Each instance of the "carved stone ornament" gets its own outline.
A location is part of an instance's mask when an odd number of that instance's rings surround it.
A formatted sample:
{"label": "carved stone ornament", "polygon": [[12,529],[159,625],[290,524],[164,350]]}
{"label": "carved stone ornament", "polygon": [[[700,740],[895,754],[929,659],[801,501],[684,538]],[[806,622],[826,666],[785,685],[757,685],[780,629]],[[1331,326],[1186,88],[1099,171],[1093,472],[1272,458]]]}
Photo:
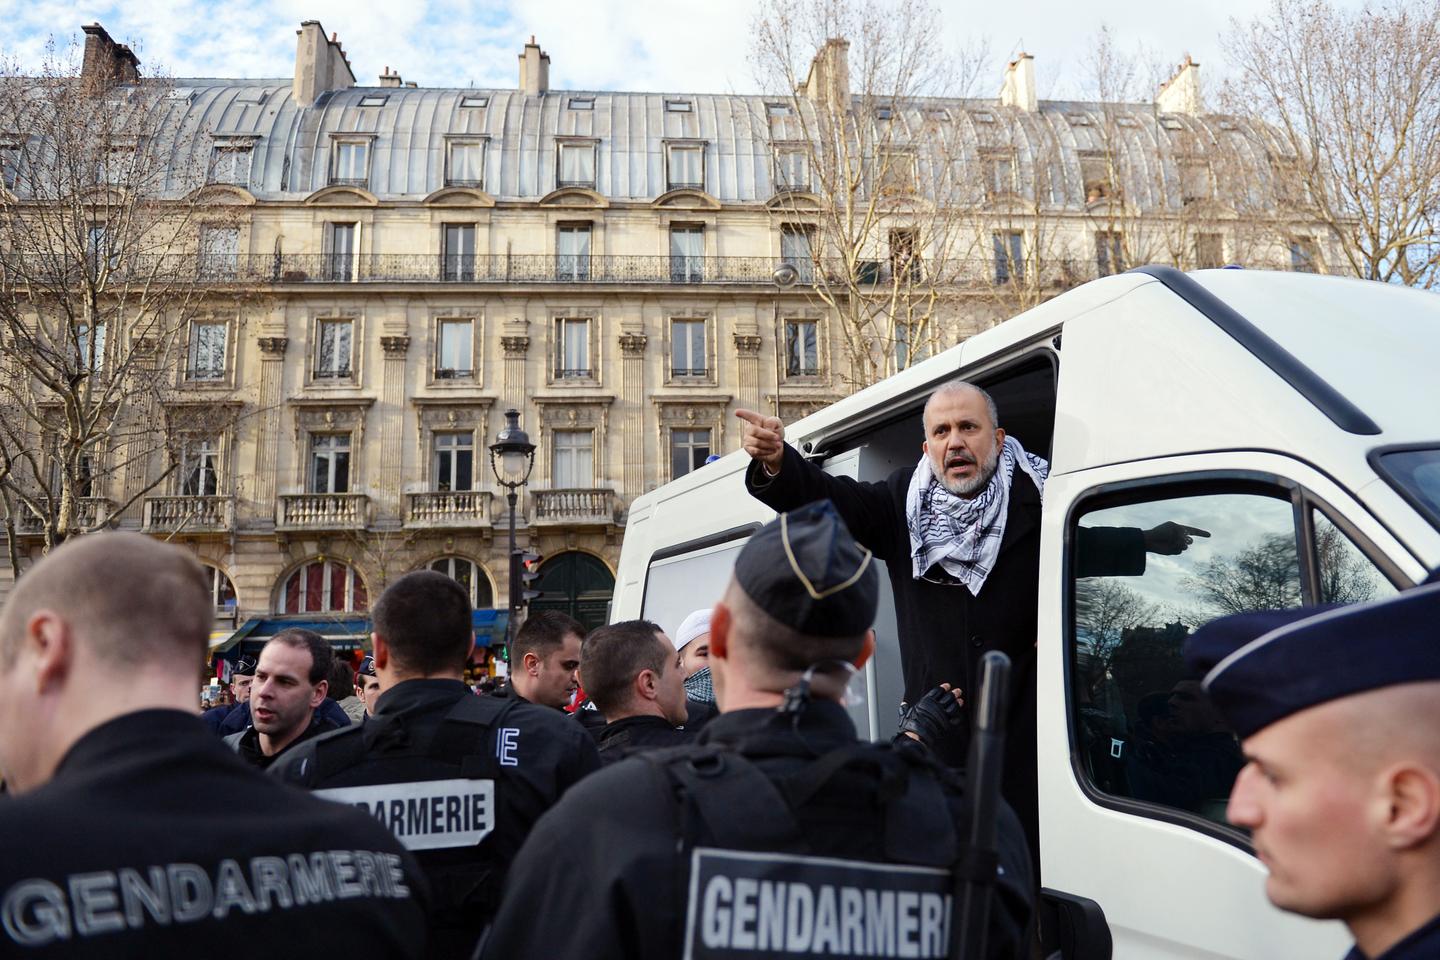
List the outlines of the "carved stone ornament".
{"label": "carved stone ornament", "polygon": [[628,357],[636,358],[642,356],[647,346],[648,339],[644,334],[630,333],[623,333],[619,339],[619,344],[623,354]]}
{"label": "carved stone ornament", "polygon": [[611,401],[607,399],[593,402],[577,401],[548,402],[537,400],[540,410],[542,425],[553,429],[582,429],[592,427],[605,428],[607,421],[607,407]]}
{"label": "carved stone ornament", "polygon": [[381,344],[386,356],[390,358],[403,358],[408,351],[411,337],[402,335],[396,336],[381,336]]}
{"label": "carved stone ornament", "polygon": [[515,358],[524,357],[528,350],[530,337],[521,335],[503,336],[500,341],[506,358]]}
{"label": "carved stone ornament", "polygon": [[687,399],[680,401],[658,403],[659,421],[665,426],[687,429],[697,426],[717,428],[723,419],[730,397],[718,397],[714,400]]}
{"label": "carved stone ornament", "polygon": [[473,429],[484,423],[491,404],[487,401],[469,402],[461,404],[440,404],[416,402],[421,428],[436,429],[448,429],[452,428]]}
{"label": "carved stone ornament", "polygon": [[761,347],[761,337],[757,335],[749,335],[735,334],[733,339],[737,353],[743,357],[758,357]]}
{"label": "carved stone ornament", "polygon": [[373,403],[373,399],[363,398],[350,403],[339,402],[313,403],[294,406],[294,423],[297,432],[353,432],[353,444],[358,447],[363,438],[367,410]]}
{"label": "carved stone ornament", "polygon": [[276,337],[260,337],[257,342],[263,354],[272,357],[283,357],[287,349],[289,338],[282,336]]}

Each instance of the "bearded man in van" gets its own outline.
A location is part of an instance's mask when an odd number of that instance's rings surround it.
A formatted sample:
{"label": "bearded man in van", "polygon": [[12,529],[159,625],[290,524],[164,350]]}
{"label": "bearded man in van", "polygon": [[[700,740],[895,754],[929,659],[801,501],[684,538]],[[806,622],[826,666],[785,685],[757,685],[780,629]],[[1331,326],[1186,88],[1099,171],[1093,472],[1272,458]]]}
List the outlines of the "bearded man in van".
{"label": "bearded man in van", "polygon": [[[1023,822],[1033,851],[1038,849],[1035,680],[1041,500],[1050,465],[1001,429],[994,400],[980,387],[958,379],[941,385],[929,398],[923,412],[924,442],[917,466],[898,469],[880,483],[829,476],[784,442],[783,421],[744,409],[735,413],[745,423],[741,446],[754,459],[745,476],[750,494],[780,512],[817,500],[830,499],[857,540],[886,562],[894,595],[904,682],[903,712],[929,690],[948,682],[970,694],[984,652],[997,649],[1010,656],[1014,671],[1003,793]],[[1206,531],[1167,522],[1149,530],[1109,528],[1084,529],[1076,550],[1079,575],[1143,575],[1146,551],[1176,555]],[[967,721],[933,747],[947,763],[963,764],[970,732]]]}

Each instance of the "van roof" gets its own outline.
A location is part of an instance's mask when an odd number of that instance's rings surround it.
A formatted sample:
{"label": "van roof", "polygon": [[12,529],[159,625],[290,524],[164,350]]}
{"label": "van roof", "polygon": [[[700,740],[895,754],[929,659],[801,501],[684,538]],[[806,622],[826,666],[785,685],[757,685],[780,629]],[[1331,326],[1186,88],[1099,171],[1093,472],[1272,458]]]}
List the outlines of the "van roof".
{"label": "van roof", "polygon": [[1191,274],[1198,283],[1259,328],[1369,417],[1388,439],[1440,438],[1434,412],[1440,405],[1440,379],[1435,368],[1440,361],[1440,295],[1394,285],[1356,279],[1297,273],[1212,269]]}
{"label": "van roof", "polygon": [[[1309,274],[1231,269],[1200,271],[1188,275],[1282,347],[1376,423],[1387,440],[1440,437],[1432,413],[1440,404],[1440,379],[1433,368],[1440,355],[1440,296],[1377,282]],[[856,415],[924,394],[937,382],[1029,342],[1040,342],[1063,332],[1064,324],[1159,279],[1133,271],[1089,283],[970,338],[955,347],[839,401],[786,428],[794,442],[824,437],[842,424],[848,432]]]}

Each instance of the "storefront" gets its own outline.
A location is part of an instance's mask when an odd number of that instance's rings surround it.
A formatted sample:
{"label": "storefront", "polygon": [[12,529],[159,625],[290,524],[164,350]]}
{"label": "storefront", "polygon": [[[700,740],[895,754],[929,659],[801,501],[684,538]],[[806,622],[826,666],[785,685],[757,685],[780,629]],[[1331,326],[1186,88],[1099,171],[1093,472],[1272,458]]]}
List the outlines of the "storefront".
{"label": "storefront", "polygon": [[[315,631],[329,641],[340,657],[355,665],[370,651],[371,620],[364,614],[302,615],[253,617],[232,632],[217,631],[211,638],[211,664],[217,677],[228,677],[227,664],[233,664],[242,656],[256,657],[269,639],[286,629],[299,628]],[[489,651],[503,646],[508,620],[507,612],[491,609],[477,609],[471,614],[477,644],[466,673],[475,679],[494,673]]]}

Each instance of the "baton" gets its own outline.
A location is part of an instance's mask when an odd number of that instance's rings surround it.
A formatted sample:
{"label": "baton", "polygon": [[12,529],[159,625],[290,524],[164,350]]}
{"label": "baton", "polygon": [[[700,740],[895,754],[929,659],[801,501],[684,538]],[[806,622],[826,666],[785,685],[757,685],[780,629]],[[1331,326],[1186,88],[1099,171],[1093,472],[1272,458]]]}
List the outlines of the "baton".
{"label": "baton", "polygon": [[993,875],[982,879],[975,876],[975,865],[985,862],[997,854],[996,834],[1005,741],[1005,728],[1011,660],[1000,651],[989,651],[982,657],[978,708],[975,713],[967,759],[966,790],[971,802],[971,814],[968,833],[968,848],[971,852],[970,868],[956,884],[960,909],[960,923],[952,930],[951,957],[957,960],[980,960],[986,956],[989,915],[995,879]]}

